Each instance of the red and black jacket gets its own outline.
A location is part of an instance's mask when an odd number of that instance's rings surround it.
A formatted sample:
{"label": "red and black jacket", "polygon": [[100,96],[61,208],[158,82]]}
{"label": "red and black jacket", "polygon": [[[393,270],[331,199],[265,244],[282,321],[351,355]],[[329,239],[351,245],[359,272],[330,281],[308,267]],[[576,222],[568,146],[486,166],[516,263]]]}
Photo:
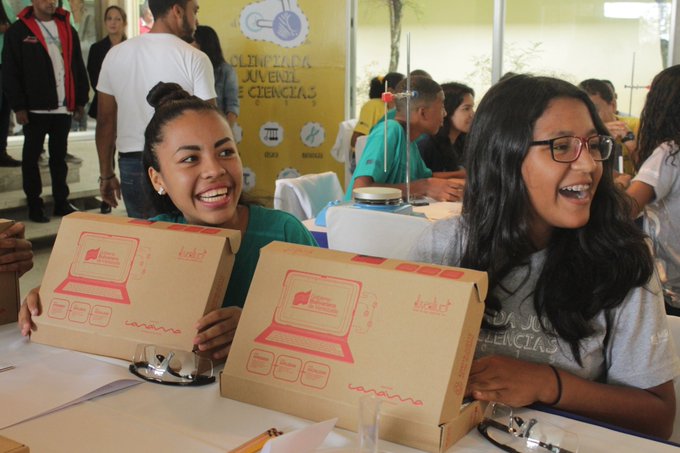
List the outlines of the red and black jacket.
{"label": "red and black jacket", "polygon": [[[52,110],[58,108],[55,74],[43,35],[33,13],[33,8],[30,6],[21,11],[16,22],[12,24],[5,34],[5,41],[2,56],[2,83],[5,96],[14,111],[27,110]],[[53,17],[57,27],[64,57],[66,106],[69,111],[74,111],[77,106],[83,106],[88,102],[89,85],[80,47],[78,35],[74,28],[70,26],[69,13],[58,7]]]}

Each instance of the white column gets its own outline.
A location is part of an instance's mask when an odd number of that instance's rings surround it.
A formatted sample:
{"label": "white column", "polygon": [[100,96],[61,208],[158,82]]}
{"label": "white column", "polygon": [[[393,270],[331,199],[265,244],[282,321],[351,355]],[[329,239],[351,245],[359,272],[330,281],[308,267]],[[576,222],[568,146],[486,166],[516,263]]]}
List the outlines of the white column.
{"label": "white column", "polygon": [[492,45],[492,84],[496,84],[502,75],[503,67],[503,46],[504,32],[505,18],[506,0],[494,0],[493,40]]}

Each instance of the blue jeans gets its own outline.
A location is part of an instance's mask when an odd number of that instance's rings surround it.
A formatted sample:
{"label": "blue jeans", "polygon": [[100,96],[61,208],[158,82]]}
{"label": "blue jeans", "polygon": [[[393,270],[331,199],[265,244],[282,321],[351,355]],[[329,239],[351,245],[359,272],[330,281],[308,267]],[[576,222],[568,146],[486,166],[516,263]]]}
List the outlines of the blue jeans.
{"label": "blue jeans", "polygon": [[144,170],[141,157],[141,153],[119,153],[119,159],[118,159],[120,174],[121,190],[128,217],[134,218],[145,219],[153,217],[157,214],[151,205],[150,198],[147,188],[148,184],[147,180],[148,176]]}

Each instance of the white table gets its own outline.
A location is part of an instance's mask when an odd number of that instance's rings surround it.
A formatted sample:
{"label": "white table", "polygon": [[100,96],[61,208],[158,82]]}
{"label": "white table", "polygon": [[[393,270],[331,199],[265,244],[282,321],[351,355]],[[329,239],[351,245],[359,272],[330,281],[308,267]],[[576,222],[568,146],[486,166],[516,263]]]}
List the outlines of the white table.
{"label": "white table", "polygon": [[[424,215],[429,221],[434,221],[461,214],[462,202],[433,202],[424,206],[414,206],[413,211]],[[301,221],[304,225],[314,236],[320,246],[327,248],[327,227],[316,225],[314,218]]]}
{"label": "white table", "polygon": [[[57,452],[82,453],[101,452],[183,452],[200,453],[225,452],[271,427],[288,431],[306,426],[311,422],[295,417],[220,397],[218,384],[195,388],[182,388],[145,383],[0,430],[0,434],[28,445],[32,453]],[[609,451],[614,445],[617,452],[677,452],[674,447],[551,414],[527,410],[527,414],[560,426],[579,435],[582,452]],[[59,350],[55,348],[28,342],[21,337],[15,324],[0,326],[0,359],[5,362],[37,360]],[[474,430],[448,451],[475,452],[500,452]],[[354,433],[336,428],[323,445],[325,450],[356,445]],[[381,451],[396,453],[415,453],[419,450],[381,441]],[[0,401],[0,410],[12,410]],[[114,361],[124,367],[124,362]],[[32,395],[26,395],[27,402]]]}

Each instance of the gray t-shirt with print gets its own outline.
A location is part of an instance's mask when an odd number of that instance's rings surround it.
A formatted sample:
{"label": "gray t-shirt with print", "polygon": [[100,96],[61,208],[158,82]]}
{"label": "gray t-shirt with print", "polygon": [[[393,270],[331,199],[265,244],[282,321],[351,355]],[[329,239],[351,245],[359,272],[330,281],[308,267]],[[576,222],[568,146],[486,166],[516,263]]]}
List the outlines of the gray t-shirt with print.
{"label": "gray t-shirt with print", "polygon": [[[476,350],[476,356],[501,355],[537,363],[547,363],[589,380],[646,388],[657,386],[680,375],[680,363],[667,325],[659,279],[655,274],[647,285],[632,289],[621,304],[606,315],[604,310],[592,320],[595,333],[581,342],[582,367],[575,361],[568,343],[545,332],[542,328],[533,305],[532,294],[545,259],[545,251],[539,251],[531,256],[528,264],[515,269],[492,291],[502,302],[502,309],[491,322],[507,328],[497,331],[481,329]],[[411,260],[458,267],[462,255],[464,239],[461,217],[454,217],[434,223],[423,232],[410,255]],[[608,329],[610,333],[608,344],[603,342]]]}

